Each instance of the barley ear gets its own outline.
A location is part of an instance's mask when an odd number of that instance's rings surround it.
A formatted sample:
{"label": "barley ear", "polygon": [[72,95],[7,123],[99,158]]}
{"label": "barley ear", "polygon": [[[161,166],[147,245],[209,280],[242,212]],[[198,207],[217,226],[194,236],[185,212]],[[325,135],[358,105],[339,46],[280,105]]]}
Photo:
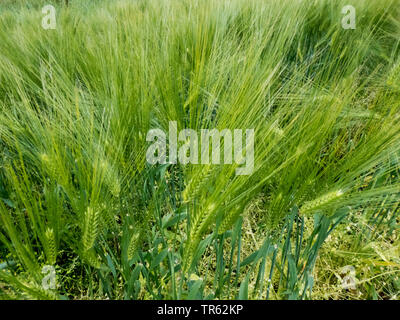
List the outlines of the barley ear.
{"label": "barley ear", "polygon": [[341,197],[344,193],[341,189],[336,191],[330,192],[325,194],[320,197],[310,201],[305,202],[299,209],[300,213],[305,214],[309,213],[322,208],[326,205],[330,204],[335,200],[336,200]]}
{"label": "barley ear", "polygon": [[87,251],[93,247],[96,239],[98,235],[99,219],[99,213],[98,211],[94,211],[92,207],[88,207],[85,213],[85,220],[84,224],[83,237],[82,239],[84,251]]}
{"label": "barley ear", "polygon": [[130,240],[128,248],[128,260],[130,260],[133,258],[139,247],[140,241],[140,233],[137,233],[133,234]]}
{"label": "barley ear", "polygon": [[48,228],[45,233],[45,251],[48,263],[51,265],[55,265],[56,262],[57,252],[55,237],[53,229]]}

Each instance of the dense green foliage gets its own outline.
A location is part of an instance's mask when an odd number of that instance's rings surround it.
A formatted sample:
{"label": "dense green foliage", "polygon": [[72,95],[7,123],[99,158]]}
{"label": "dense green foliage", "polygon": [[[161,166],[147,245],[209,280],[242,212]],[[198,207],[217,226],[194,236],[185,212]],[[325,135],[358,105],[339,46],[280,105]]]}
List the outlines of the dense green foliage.
{"label": "dense green foliage", "polygon": [[[400,187],[400,4],[397,0],[343,1],[339,0],[265,1],[249,0],[71,1],[67,7],[62,1],[53,3],[57,11],[57,28],[45,31],[41,25],[43,1],[6,1],[0,8],[0,298],[45,298],[180,299],[259,298],[290,299],[359,297],[350,291],[329,294],[329,289],[337,269],[347,264],[357,265],[361,296],[365,298],[394,298],[400,290],[398,220]],[[255,166],[252,176],[235,176],[236,165],[148,165],[146,161],[146,133],[153,128],[161,128],[167,132],[169,121],[177,121],[178,129],[255,129]],[[346,30],[341,27],[342,7],[348,4],[356,8],[357,28]],[[56,266],[57,289],[47,291],[42,287],[43,265]],[[385,274],[385,285],[376,284],[363,265],[391,267]],[[371,243],[391,251],[364,251]],[[353,253],[338,257],[336,249]]]}

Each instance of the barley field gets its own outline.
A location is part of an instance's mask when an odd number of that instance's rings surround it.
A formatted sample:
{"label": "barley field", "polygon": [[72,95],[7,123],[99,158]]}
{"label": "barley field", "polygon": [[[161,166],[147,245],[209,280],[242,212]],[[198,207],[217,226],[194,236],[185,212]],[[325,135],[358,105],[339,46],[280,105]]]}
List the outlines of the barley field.
{"label": "barley field", "polygon": [[[400,0],[73,0],[1,0],[0,13],[0,299],[125,299],[129,300],[266,299],[274,300],[345,299],[399,300],[400,292]],[[228,133],[218,141],[202,139],[204,130]],[[149,139],[150,132],[159,134],[158,139]],[[157,161],[149,161],[153,149]]]}

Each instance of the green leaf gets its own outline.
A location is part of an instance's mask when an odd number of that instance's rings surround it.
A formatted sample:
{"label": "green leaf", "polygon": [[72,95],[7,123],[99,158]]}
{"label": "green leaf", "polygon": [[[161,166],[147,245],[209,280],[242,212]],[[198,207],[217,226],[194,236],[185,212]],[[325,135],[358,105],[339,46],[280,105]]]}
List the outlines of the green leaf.
{"label": "green leaf", "polygon": [[150,267],[150,271],[151,270],[159,266],[163,260],[167,257],[168,251],[168,249],[164,249],[155,257],[151,263]]}
{"label": "green leaf", "polygon": [[190,286],[189,293],[187,297],[188,300],[200,300],[202,297],[202,293],[201,289],[203,282],[202,280],[195,280],[197,281],[192,281],[192,283]]}
{"label": "green leaf", "polygon": [[241,300],[248,300],[248,290],[249,278],[250,274],[248,273],[245,278],[242,282],[239,289],[239,294],[238,299]]}

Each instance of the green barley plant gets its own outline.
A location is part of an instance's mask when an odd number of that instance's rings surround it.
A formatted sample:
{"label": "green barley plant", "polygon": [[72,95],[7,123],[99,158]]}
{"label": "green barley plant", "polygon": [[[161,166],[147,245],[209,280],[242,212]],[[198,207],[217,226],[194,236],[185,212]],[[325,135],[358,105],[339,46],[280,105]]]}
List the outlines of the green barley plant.
{"label": "green barley plant", "polygon": [[[41,1],[18,0],[1,2],[0,8],[0,299],[294,299],[359,298],[356,294],[336,285],[339,269],[347,263],[363,270],[360,291],[362,298],[397,298],[399,293],[398,233],[400,188],[400,6],[397,0],[314,0],[310,1],[196,0]],[[177,122],[177,129],[255,130],[253,174],[236,176],[237,164],[150,164],[146,161],[147,133],[155,128],[168,132],[170,120]],[[56,29],[43,29],[41,8],[50,3],[56,10]],[[356,29],[343,29],[341,8],[350,4],[356,8]],[[363,267],[373,261],[391,269],[382,276],[389,285],[382,285]],[[57,276],[56,289],[43,289],[43,266],[54,266]],[[380,243],[386,247],[384,252],[377,249]],[[346,239],[338,245],[333,239]]]}

